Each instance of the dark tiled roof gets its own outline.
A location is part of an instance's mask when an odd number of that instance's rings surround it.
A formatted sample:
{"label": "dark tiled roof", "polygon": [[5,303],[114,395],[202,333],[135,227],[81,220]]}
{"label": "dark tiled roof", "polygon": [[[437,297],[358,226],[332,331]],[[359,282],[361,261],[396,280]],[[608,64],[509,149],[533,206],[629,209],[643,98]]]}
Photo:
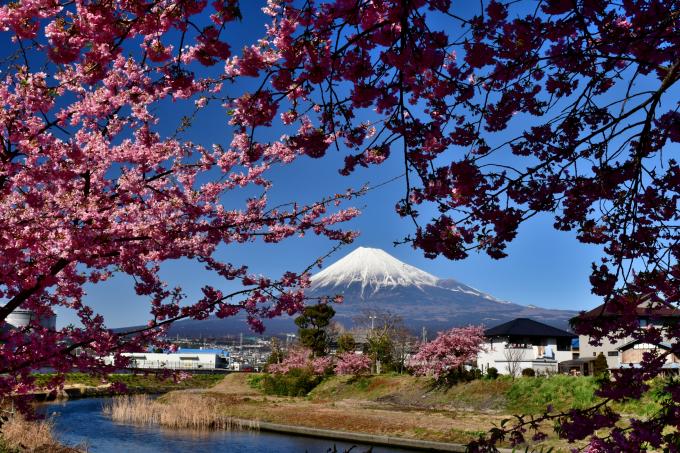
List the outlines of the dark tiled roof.
{"label": "dark tiled roof", "polygon": [[574,334],[527,318],[518,318],[513,320],[491,328],[485,331],[485,336],[489,337],[498,336],[517,336],[540,337],[559,337],[576,338]]}

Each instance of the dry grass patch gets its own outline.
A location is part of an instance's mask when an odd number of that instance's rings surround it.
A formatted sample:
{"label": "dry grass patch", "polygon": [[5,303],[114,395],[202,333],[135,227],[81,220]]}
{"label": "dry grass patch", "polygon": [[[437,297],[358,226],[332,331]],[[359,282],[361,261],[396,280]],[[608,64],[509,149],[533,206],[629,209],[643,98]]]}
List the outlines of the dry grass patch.
{"label": "dry grass patch", "polygon": [[258,421],[252,421],[244,422],[223,414],[221,402],[213,398],[199,394],[183,393],[175,393],[170,402],[152,399],[147,395],[139,395],[119,397],[114,399],[111,404],[104,408],[105,413],[115,421],[143,425],[158,425],[170,428],[179,429],[210,430],[257,429]]}
{"label": "dry grass patch", "polygon": [[77,452],[77,450],[62,446],[57,442],[53,436],[53,420],[28,421],[20,415],[15,415],[5,422],[0,429],[0,432],[5,445],[13,449],[20,451],[35,452]]}

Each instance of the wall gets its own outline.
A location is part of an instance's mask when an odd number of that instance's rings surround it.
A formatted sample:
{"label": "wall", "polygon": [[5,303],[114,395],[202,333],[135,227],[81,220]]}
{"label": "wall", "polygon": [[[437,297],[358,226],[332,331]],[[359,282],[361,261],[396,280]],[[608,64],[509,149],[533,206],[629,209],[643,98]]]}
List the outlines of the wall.
{"label": "wall", "polygon": [[[584,358],[589,357],[596,357],[599,353],[603,353],[607,360],[608,368],[618,368],[620,362],[618,354],[618,348],[631,341],[633,339],[629,337],[613,342],[606,338],[603,339],[601,346],[593,346],[589,344],[589,336],[581,335],[580,334],[579,339],[580,357]],[[616,356],[610,356],[609,352],[617,352]]]}
{"label": "wall", "polygon": [[[171,354],[159,353],[127,353],[122,355],[135,359],[129,367],[137,368],[156,369],[160,368],[175,369],[197,369],[216,368],[218,361],[218,356],[215,354],[197,354],[175,353]],[[190,357],[193,360],[185,360]]]}

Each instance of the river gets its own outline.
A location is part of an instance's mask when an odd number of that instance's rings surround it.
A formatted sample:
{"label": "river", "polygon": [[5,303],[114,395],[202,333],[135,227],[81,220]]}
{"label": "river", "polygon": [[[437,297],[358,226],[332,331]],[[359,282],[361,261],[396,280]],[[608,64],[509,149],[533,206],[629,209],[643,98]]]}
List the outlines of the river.
{"label": "river", "polygon": [[[330,440],[255,431],[223,431],[205,432],[169,430],[157,427],[138,426],[114,422],[102,413],[102,408],[109,398],[91,398],[42,405],[39,411],[54,418],[56,436],[63,444],[86,446],[89,453],[118,453],[129,452],[138,453],[221,452],[238,453],[242,452],[255,453],[326,453],[336,448],[338,453],[347,451],[356,444]],[[373,453],[405,453],[413,450],[382,447],[373,447]],[[365,445],[359,445],[349,451],[353,453],[364,453],[370,448]]]}

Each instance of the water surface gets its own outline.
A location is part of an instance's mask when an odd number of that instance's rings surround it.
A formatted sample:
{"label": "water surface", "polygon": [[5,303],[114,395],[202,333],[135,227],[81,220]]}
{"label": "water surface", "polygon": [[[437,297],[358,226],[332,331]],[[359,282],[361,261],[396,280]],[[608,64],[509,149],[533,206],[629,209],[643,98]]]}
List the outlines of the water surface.
{"label": "water surface", "polygon": [[[107,398],[91,398],[58,403],[44,404],[40,409],[43,414],[54,415],[56,437],[64,444],[86,446],[88,451],[94,453],[120,453],[124,452],[143,453],[207,452],[252,453],[298,453],[302,452],[317,453],[332,452],[335,445],[338,453],[346,451],[351,448],[351,453],[362,453],[368,451],[370,446],[330,440],[255,431],[230,431],[202,432],[187,430],[171,430],[152,426],[148,427],[125,424],[114,422],[102,413],[102,408],[111,399]],[[413,450],[382,447],[373,447],[373,453],[405,453]]]}

